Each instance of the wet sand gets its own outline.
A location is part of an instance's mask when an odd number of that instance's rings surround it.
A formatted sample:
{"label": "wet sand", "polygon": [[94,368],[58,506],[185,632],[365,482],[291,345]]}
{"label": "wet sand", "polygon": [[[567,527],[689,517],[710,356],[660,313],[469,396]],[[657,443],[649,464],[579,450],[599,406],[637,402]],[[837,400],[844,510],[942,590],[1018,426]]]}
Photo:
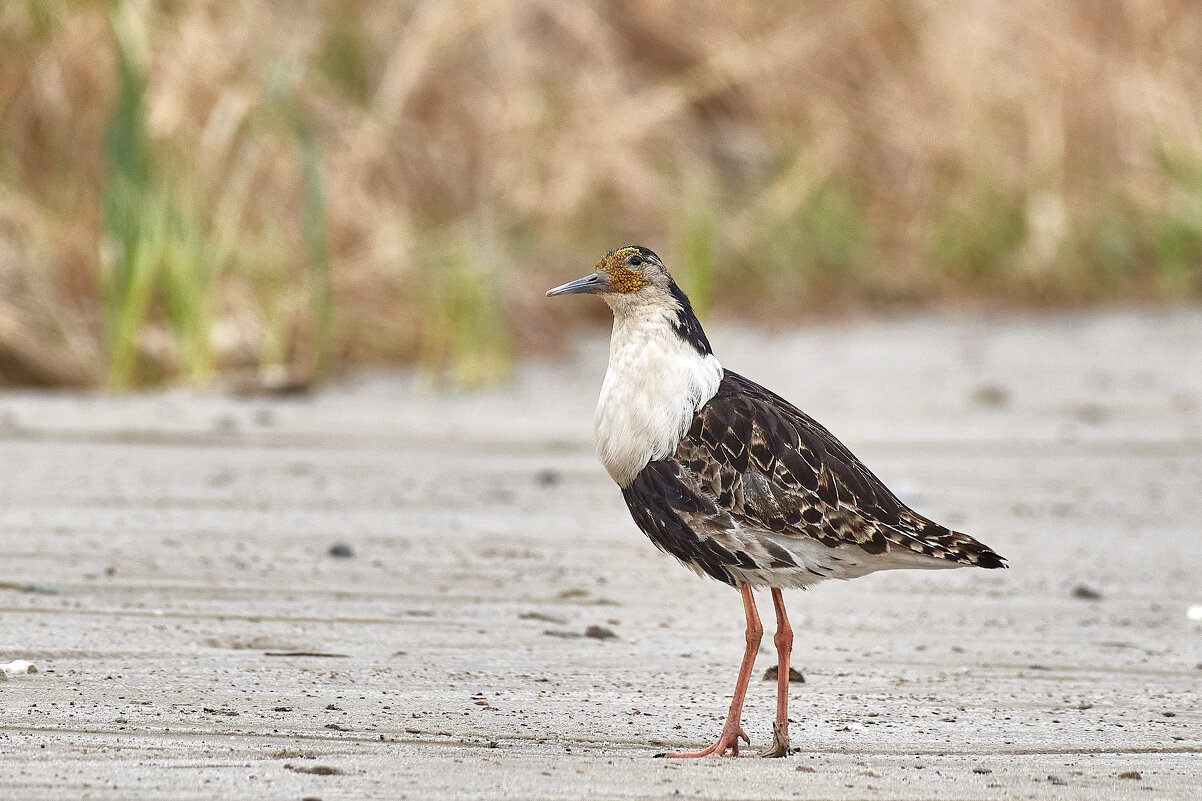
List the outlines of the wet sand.
{"label": "wet sand", "polygon": [[602,337],[578,341],[563,360],[523,365],[514,387],[480,394],[431,394],[409,373],[366,374],[304,398],[248,400],[182,391],[127,396],[0,393],[0,663],[29,659],[40,671],[0,680],[0,795],[10,798],[677,798],[1190,799],[1202,788],[1202,625],[1189,614],[1202,600],[1202,312],[931,318],[843,322],[782,333],[717,326],[712,339],[724,364],[780,392],[820,419],[918,511],[975,535],[1010,559],[1011,570],[898,571],[786,594],[805,683],[792,685],[792,756],[777,761],[753,758],[770,741],[775,683],[759,679],[774,658],[766,636],[743,719],[752,742],[740,758],[682,762],[652,758],[663,750],[702,747],[718,735],[743,647],[741,605],[732,589],[694,576],[646,542],[592,453],[591,415],[607,352]]}

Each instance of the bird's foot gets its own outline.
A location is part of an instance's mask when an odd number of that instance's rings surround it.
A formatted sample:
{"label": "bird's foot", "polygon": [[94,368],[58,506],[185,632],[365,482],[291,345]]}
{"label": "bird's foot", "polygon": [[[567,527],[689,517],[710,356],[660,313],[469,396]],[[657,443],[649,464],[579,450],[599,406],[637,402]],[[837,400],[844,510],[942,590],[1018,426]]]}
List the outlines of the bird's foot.
{"label": "bird's foot", "polygon": [[749,745],[750,741],[742,726],[736,726],[725,725],[719,739],[712,745],[697,752],[683,752],[669,753],[662,755],[671,758],[697,758],[713,756],[725,756],[729,750],[731,756],[738,756],[740,738]]}
{"label": "bird's foot", "polygon": [[774,722],[773,727],[773,742],[770,748],[759,752],[759,756],[765,758],[777,758],[787,756],[789,752],[789,740],[787,729],[783,728],[779,722]]}

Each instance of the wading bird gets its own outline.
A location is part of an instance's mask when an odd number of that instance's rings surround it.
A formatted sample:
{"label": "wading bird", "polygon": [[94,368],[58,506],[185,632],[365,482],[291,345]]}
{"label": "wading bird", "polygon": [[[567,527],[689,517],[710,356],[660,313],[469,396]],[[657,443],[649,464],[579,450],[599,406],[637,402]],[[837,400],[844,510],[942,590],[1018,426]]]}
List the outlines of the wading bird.
{"label": "wading bird", "polygon": [[750,742],[740,724],[743,702],[763,631],[751,589],[769,587],[777,621],[778,695],[772,745],[760,755],[779,758],[789,751],[787,704],[792,635],[781,593],[784,588],[805,588],[827,579],[851,579],[879,570],[903,568],[1005,567],[1004,559],[984,544],[933,522],[907,507],[831,433],[788,401],[719,364],[688,299],[652,250],[632,245],[606,254],[592,274],[547,291],[547,295],[599,294],[615,314],[609,361],[594,420],[599,459],[621,490],[635,523],[654,543],[700,575],[707,575],[740,590],[746,618],[746,647],[726,722],[716,743],[698,752],[667,754],[674,757],[738,754],[739,739]]}

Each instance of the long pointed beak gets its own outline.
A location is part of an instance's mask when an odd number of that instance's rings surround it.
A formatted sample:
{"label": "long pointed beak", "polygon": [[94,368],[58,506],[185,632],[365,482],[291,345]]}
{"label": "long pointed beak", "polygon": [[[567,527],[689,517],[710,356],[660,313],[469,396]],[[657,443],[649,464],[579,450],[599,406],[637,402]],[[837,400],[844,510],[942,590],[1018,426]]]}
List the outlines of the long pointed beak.
{"label": "long pointed beak", "polygon": [[594,273],[589,275],[548,290],[546,296],[551,297],[560,295],[597,293],[604,291],[610,287],[610,281],[599,273]]}

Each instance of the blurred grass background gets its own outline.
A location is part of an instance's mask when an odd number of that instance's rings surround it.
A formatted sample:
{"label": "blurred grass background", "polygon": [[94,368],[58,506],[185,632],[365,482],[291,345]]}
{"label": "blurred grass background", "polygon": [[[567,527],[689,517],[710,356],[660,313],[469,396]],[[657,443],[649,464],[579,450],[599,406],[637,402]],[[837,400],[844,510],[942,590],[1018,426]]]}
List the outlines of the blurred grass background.
{"label": "blurred grass background", "polygon": [[512,356],[554,347],[565,325],[605,309],[543,302],[543,290],[586,272],[611,247],[636,242],[658,249],[705,315],[798,321],[839,310],[940,304],[1014,306],[1197,302],[1202,291],[1202,5],[1192,0],[974,0],[844,0],[840,2],[331,0],[293,3],[208,0],[0,0],[0,384],[126,387],[180,380],[203,384],[228,375],[280,376],[297,387],[354,363],[417,362],[431,375],[470,385],[505,378]]}

